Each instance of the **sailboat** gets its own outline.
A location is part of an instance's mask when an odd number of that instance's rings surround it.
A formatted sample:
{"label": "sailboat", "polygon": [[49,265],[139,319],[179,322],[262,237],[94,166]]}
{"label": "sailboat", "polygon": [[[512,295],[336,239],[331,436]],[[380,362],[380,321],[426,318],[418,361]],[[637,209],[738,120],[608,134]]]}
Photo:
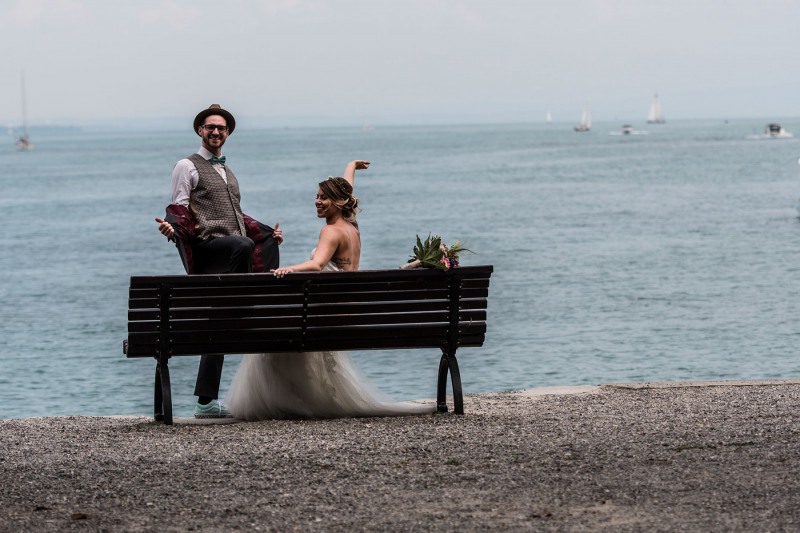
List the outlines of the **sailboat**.
{"label": "sailboat", "polygon": [[18,151],[29,151],[33,149],[33,145],[30,140],[27,128],[27,116],[26,103],[25,86],[24,71],[21,77],[22,110],[23,116],[23,131],[16,142],[15,146]]}
{"label": "sailboat", "polygon": [[581,121],[579,125],[574,127],[575,132],[586,132],[590,131],[591,127],[591,114],[587,106],[584,105],[581,118]]}
{"label": "sailboat", "polygon": [[553,122],[551,113],[548,110],[546,113],[545,119],[547,124],[549,125]]}
{"label": "sailboat", "polygon": [[650,108],[648,116],[647,123],[654,124],[661,124],[665,123],[665,118],[664,118],[661,106],[660,98],[656,92],[653,98]]}

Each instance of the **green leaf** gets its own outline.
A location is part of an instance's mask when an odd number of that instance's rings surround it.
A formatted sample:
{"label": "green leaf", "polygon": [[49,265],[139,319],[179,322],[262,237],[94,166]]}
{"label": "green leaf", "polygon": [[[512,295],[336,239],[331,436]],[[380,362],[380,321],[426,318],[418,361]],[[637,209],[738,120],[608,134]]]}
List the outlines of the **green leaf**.
{"label": "green leaf", "polygon": [[[413,249],[413,254],[409,260],[410,263],[417,259],[424,267],[446,270],[446,266],[441,261],[445,256],[445,252],[441,249],[442,241],[440,236],[433,236],[429,235],[423,242],[417,234],[416,239],[416,244]],[[460,244],[460,241],[456,241],[446,254],[450,257],[457,257],[460,252],[472,252]]]}

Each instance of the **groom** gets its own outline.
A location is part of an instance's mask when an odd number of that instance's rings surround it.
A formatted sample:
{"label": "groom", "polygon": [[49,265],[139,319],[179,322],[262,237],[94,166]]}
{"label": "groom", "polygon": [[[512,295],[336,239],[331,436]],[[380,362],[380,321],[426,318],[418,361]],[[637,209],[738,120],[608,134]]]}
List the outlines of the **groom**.
{"label": "groom", "polygon": [[[195,117],[193,125],[195,131],[201,138],[201,147],[196,153],[177,162],[172,173],[172,204],[167,207],[165,219],[156,218],[161,233],[176,243],[187,274],[212,274],[266,272],[279,265],[278,245],[284,240],[278,222],[273,230],[244,214],[241,209],[239,183],[222,154],[222,147],[235,128],[236,123],[232,114],[214,103]],[[201,355],[194,395],[198,396],[194,414],[195,418],[227,418],[232,416],[218,398],[224,355]]]}

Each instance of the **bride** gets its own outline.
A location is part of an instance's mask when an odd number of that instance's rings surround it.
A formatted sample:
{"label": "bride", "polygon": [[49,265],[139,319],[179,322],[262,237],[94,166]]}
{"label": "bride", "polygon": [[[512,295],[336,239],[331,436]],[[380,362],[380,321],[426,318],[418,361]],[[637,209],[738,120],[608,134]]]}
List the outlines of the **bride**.
{"label": "bride", "polygon": [[[435,403],[391,402],[366,381],[349,355],[344,352],[269,353],[245,355],[233,380],[226,402],[232,416],[245,420],[387,416],[433,413],[436,409]],[[356,160],[348,164],[342,177],[330,177],[319,184],[315,204],[318,218],[324,218],[326,222],[320,233],[318,243],[309,260],[293,266],[281,267],[272,271],[279,278],[295,272],[320,271],[353,271],[359,268],[361,244],[356,215],[359,210],[359,200],[353,195],[355,171],[369,168],[369,161]]]}

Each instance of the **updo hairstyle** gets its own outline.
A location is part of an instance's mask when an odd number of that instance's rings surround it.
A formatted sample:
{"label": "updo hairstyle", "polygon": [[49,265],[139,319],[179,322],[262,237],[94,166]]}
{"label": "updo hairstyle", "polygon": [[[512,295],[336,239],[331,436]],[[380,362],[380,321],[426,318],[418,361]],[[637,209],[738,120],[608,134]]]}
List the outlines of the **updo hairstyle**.
{"label": "updo hairstyle", "polygon": [[361,211],[358,198],[353,195],[353,187],[343,177],[328,177],[327,179],[319,183],[319,187],[324,195],[331,200],[334,205],[342,211],[342,215],[344,219],[351,222],[355,220],[357,212]]}

